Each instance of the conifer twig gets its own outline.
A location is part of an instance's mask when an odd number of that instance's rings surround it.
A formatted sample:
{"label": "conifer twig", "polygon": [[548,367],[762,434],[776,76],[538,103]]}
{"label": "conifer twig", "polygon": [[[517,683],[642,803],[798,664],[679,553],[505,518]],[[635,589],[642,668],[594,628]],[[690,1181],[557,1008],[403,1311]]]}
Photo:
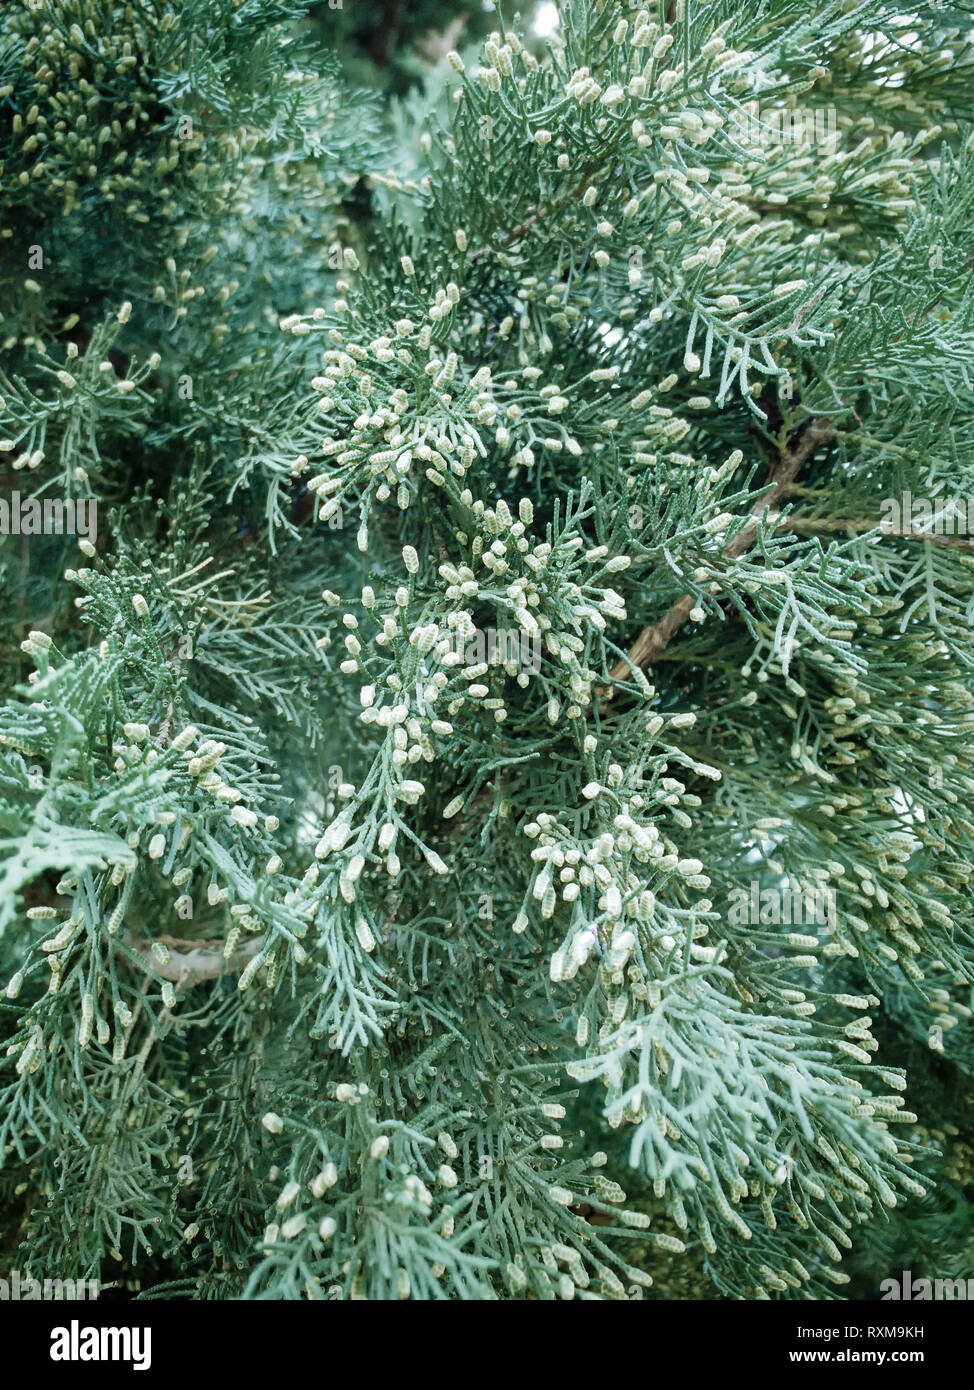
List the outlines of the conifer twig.
{"label": "conifer twig", "polygon": [[[819,446],[833,437],[832,425],[826,417],[815,417],[806,424],[793,444],[780,452],[772,465],[768,491],[755,502],[751,509],[751,516],[757,518],[767,511],[774,515],[803,465]],[[626,658],[616,663],[611,672],[612,680],[624,679],[630,669],[652,664],[688,619],[695,603],[693,595],[685,594],[673,603],[661,620],[642,629],[631,646]],[[757,528],[752,525],[734,537],[722,554],[729,559],[736,558],[752,545],[757,535]]]}
{"label": "conifer twig", "polygon": [[218,978],[223,973],[239,970],[256,952],[261,944],[260,938],[254,938],[243,945],[227,959],[222,950],[206,949],[216,944],[211,942],[193,942],[187,939],[180,943],[189,950],[174,950],[168,944],[173,938],[157,938],[167,945],[168,958],[163,964],[151,952],[152,943],[145,940],[130,940],[130,946],[148,961],[156,974],[184,988],[206,980]]}

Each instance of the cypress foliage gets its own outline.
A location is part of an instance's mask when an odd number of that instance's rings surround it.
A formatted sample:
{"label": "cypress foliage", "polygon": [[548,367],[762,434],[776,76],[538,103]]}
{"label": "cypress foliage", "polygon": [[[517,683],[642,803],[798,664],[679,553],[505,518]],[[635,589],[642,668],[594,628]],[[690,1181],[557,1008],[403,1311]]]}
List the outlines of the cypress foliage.
{"label": "cypress foliage", "polygon": [[545,41],[506,5],[461,29],[451,6],[309,5],[293,0],[10,0],[0,15],[0,472],[0,1272],[114,1282],[129,1295],[244,1299],[875,1298],[889,1274],[968,1275],[971,1270],[972,715],[974,352],[974,27],[967,5],[791,0],[565,0]]}

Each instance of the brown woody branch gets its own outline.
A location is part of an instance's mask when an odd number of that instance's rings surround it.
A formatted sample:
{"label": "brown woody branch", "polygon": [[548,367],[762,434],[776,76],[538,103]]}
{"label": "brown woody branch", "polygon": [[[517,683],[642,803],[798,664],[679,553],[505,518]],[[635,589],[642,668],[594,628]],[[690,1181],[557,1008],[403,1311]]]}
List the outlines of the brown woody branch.
{"label": "brown woody branch", "polygon": [[961,549],[974,549],[974,538],[962,535],[942,534],[921,529],[882,527],[876,521],[858,518],[810,518],[790,515],[779,522],[781,529],[809,532],[861,534],[879,529],[882,535],[922,541],[930,544]]}

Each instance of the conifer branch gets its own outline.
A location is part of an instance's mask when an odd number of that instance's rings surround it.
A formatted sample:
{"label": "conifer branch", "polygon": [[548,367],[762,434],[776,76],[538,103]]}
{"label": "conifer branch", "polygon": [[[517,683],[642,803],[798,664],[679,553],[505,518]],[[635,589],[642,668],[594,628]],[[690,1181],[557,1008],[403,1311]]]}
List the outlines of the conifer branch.
{"label": "conifer branch", "polygon": [[958,535],[939,534],[923,529],[882,526],[876,520],[860,518],[812,518],[789,514],[777,522],[779,529],[813,533],[838,533],[859,534],[877,531],[880,536],[894,536],[901,539],[916,540],[929,544],[967,550],[974,547],[974,540]]}
{"label": "conifer branch", "polygon": [[[830,441],[833,436],[832,425],[827,417],[814,417],[797,432],[797,437],[779,450],[771,465],[768,483],[751,508],[751,515],[757,519],[766,516],[769,523],[775,522],[780,504],[787,496],[802,466],[821,445]],[[617,662],[610,673],[613,681],[623,680],[634,667],[642,668],[655,662],[672,639],[688,620],[695,603],[694,597],[688,594],[675,601],[659,621],[642,629],[630,647],[626,658]],[[753,544],[757,536],[757,528],[750,527],[735,536],[722,553],[726,559],[733,559],[742,554]]]}
{"label": "conifer branch", "polygon": [[[0,268],[0,964],[0,1271],[80,1273],[165,1298],[323,1300],[621,1299],[651,1285],[661,1299],[875,1298],[880,1277],[935,1250],[961,1268],[974,1222],[961,1185],[974,1160],[974,1125],[962,1104],[974,1077],[973,556],[967,535],[941,536],[937,501],[973,496],[974,43],[933,7],[909,16],[888,0],[814,0],[810,6],[563,1],[549,42],[509,11],[380,0],[335,7],[284,0],[74,0],[0,6],[0,150],[5,202]],[[609,671],[628,696],[612,719],[596,717]],[[94,526],[66,504],[98,504]],[[912,1136],[944,1135],[942,1157]]]}
{"label": "conifer branch", "polygon": [[129,937],[128,942],[132,949],[142,956],[153,973],[183,988],[188,988],[203,981],[215,979],[224,974],[237,973],[258,953],[263,943],[258,938],[248,941],[228,957],[223,949],[223,941],[190,942],[183,939],[162,936],[156,939],[166,947],[165,959],[161,959],[151,951],[153,942]]}

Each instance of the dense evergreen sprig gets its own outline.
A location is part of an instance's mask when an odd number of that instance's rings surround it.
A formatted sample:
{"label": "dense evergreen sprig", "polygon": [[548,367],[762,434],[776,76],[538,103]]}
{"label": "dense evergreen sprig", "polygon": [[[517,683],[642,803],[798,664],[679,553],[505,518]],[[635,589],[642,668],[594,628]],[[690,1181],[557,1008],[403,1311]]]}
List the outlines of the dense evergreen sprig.
{"label": "dense evergreen sprig", "polygon": [[[974,554],[967,534],[881,523],[888,498],[962,499],[972,489],[973,23],[969,7],[845,0],[567,1],[548,43],[504,7],[482,45],[433,4],[384,33],[295,0],[68,0],[51,7],[16,2],[0,15],[1,498],[97,504],[97,535],[11,534],[0,539],[5,702],[0,708],[0,1263],[41,1277],[95,1277],[147,1296],[277,1298],[872,1297],[897,1260],[924,1273],[961,1274],[971,1245],[972,721]],[[795,898],[830,910],[799,919],[779,909]]]}

